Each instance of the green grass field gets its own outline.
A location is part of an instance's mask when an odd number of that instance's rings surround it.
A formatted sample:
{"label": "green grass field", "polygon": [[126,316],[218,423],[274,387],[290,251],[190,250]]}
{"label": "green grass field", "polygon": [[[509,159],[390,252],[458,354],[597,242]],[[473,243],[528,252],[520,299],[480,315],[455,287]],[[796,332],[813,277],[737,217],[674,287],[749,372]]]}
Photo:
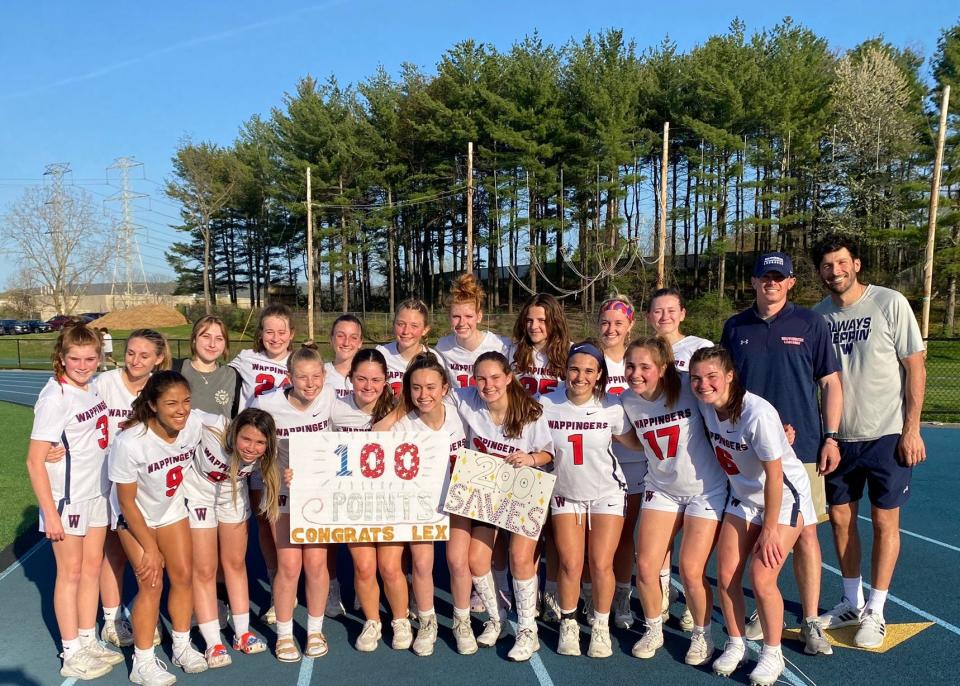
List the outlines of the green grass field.
{"label": "green grass field", "polygon": [[33,415],[31,408],[0,401],[0,425],[4,426],[8,441],[0,467],[0,478],[5,486],[4,495],[0,500],[0,549],[5,548],[24,532],[33,529],[37,526],[38,510],[25,465],[25,461]]}

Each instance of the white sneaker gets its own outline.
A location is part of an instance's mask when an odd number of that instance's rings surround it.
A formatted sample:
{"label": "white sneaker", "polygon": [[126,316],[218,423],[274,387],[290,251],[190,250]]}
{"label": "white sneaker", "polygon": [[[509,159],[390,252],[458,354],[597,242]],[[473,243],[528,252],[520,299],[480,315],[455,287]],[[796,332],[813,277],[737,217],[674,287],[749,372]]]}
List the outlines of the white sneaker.
{"label": "white sneaker", "polygon": [[130,623],[125,618],[119,618],[115,620],[104,621],[100,634],[101,639],[117,647],[127,647],[133,644],[134,640]]}
{"label": "white sneaker", "polygon": [[632,588],[628,588],[624,590],[618,588],[615,594],[613,602],[614,622],[615,626],[619,628],[626,629],[630,628],[633,624],[635,620],[635,616],[630,606],[630,602],[632,594]]}
{"label": "white sneaker", "polygon": [[275,608],[272,604],[268,609],[262,616],[264,623],[268,625],[276,625],[276,617]]}
{"label": "white sneaker", "polygon": [[82,680],[90,680],[98,678],[112,671],[112,665],[105,662],[81,647],[68,659],[64,659],[60,672],[60,676]]}
{"label": "white sneaker", "polygon": [[885,621],[883,617],[872,610],[866,610],[863,614],[857,631],[854,638],[854,642],[857,647],[864,648],[878,648],[882,646],[885,639]]}
{"label": "white sneaker", "polygon": [[382,633],[382,625],[380,621],[372,620],[366,620],[362,630],[356,641],[355,646],[358,651],[365,652],[374,652],[378,646]]}
{"label": "white sneaker", "polygon": [[826,637],[817,619],[812,619],[803,622],[800,628],[800,636],[801,640],[804,644],[804,652],[809,655],[815,655],[819,654],[832,655],[832,647]]}
{"label": "white sneaker", "polygon": [[559,622],[561,618],[556,592],[544,592],[542,598],[542,604],[541,619],[545,622]]}
{"label": "white sneaker", "polygon": [[334,618],[345,614],[345,609],[342,603],[339,583],[331,582],[324,612],[324,615],[329,618]]}
{"label": "white sneaker", "polygon": [[180,667],[185,672],[191,674],[205,672],[208,668],[208,664],[203,654],[198,651],[189,643],[178,655],[174,648],[172,660],[174,665]]}
{"label": "white sneaker", "polygon": [[516,640],[514,645],[508,653],[508,659],[515,662],[521,662],[528,661],[540,647],[536,627],[532,628],[518,628]]}
{"label": "white sneaker", "polygon": [[591,635],[587,655],[592,658],[609,658],[612,654],[612,649],[609,625],[596,623],[591,628]]}
{"label": "white sneaker", "polygon": [[166,665],[159,658],[154,658],[141,662],[134,659],[129,679],[132,683],[144,686],[172,686],[176,681],[176,677],[167,670]]}
{"label": "white sneaker", "polygon": [[393,650],[406,650],[410,648],[413,642],[413,633],[410,621],[409,619],[404,618],[391,621],[391,625],[393,632],[393,636],[391,646]]}
{"label": "white sneaker", "polygon": [[580,639],[580,629],[575,619],[561,619],[559,630],[559,641],[557,651],[559,655],[570,656],[581,656]]}
{"label": "white sneaker", "polygon": [[724,647],[723,653],[712,663],[712,670],[717,676],[728,677],[745,661],[745,653],[746,649],[744,644],[735,644],[728,640]]}
{"label": "white sneaker", "polygon": [[477,652],[478,648],[478,643],[472,629],[469,617],[462,619],[454,617],[453,622],[453,631],[456,642],[457,652],[462,655],[471,655]]}
{"label": "white sneaker", "polygon": [[820,625],[823,629],[832,629],[859,624],[861,620],[864,609],[855,607],[846,597],[842,597],[840,602],[833,608],[827,612],[819,616],[818,620]]}
{"label": "white sneaker", "polygon": [[594,605],[592,595],[592,593],[585,596],[581,595],[583,602],[583,606],[582,611],[585,623],[592,627],[594,620]]}
{"label": "white sneaker", "polygon": [[415,654],[419,656],[428,656],[433,654],[438,630],[436,614],[426,619],[421,620],[418,631],[412,647]]}
{"label": "white sneaker", "polygon": [[81,645],[84,650],[91,655],[112,666],[124,662],[124,658],[123,654],[117,651],[110,649],[104,642],[94,639],[89,640],[89,642],[84,642],[81,638]]}
{"label": "white sneaker", "polygon": [[643,635],[634,645],[631,652],[634,657],[645,659],[652,658],[655,654],[657,649],[663,646],[664,640],[662,628],[662,624],[658,624],[652,627],[648,625]]}
{"label": "white sneaker", "polygon": [[776,684],[785,667],[784,659],[781,650],[772,651],[762,650],[756,666],[751,672],[749,676],[751,686],[772,686]]}
{"label": "white sneaker", "polygon": [[686,632],[693,631],[695,624],[692,614],[689,607],[685,606],[682,614],[679,619],[679,624],[681,629]]}
{"label": "white sneaker", "polygon": [[711,635],[705,632],[697,631],[692,634],[689,647],[685,657],[685,662],[687,665],[696,666],[704,665],[712,659],[715,650],[715,646]]}
{"label": "white sneaker", "polygon": [[484,629],[476,639],[478,646],[486,648],[495,646],[498,640],[502,638],[506,635],[506,631],[505,624],[496,619],[489,619],[484,625]]}

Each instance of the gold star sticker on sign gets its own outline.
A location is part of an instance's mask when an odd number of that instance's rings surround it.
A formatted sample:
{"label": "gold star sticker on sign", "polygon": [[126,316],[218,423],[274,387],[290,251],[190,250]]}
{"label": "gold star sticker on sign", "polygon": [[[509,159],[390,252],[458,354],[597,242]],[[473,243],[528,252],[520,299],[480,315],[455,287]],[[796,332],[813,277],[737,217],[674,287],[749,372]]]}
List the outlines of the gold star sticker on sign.
{"label": "gold star sticker on sign", "polygon": [[[837,647],[880,653],[884,653],[917,635],[934,624],[931,622],[916,622],[918,623],[887,624],[884,644],[877,648],[861,648],[855,645],[854,639],[858,626],[850,626],[827,630],[824,633],[830,644]],[[788,640],[800,641],[799,629],[785,629],[782,634],[783,639]]]}

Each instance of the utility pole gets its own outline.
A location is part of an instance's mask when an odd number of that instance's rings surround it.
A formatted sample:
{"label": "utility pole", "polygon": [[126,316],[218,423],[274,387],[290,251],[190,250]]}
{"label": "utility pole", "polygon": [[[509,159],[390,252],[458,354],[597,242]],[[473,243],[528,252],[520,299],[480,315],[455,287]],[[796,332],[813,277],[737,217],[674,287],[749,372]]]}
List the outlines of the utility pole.
{"label": "utility pole", "polygon": [[468,141],[467,152],[467,196],[466,219],[466,257],[465,268],[467,273],[473,273],[473,197],[474,193],[473,184],[473,143]]}
{"label": "utility pole", "polygon": [[936,235],[937,216],[939,201],[942,167],[950,92],[950,86],[946,85],[944,89],[940,114],[940,119],[929,206],[928,230],[924,270],[924,288],[921,329],[923,338],[927,340],[929,328],[930,304],[932,290],[933,264]]}
{"label": "utility pole", "polygon": [[133,222],[132,199],[149,197],[145,194],[131,192],[129,174],[131,168],[144,166],[132,157],[118,157],[106,170],[119,169],[121,177],[121,191],[107,198],[107,201],[120,201],[122,210],[121,223],[115,228],[116,251],[111,289],[111,303],[117,294],[116,289],[117,275],[119,270],[125,282],[124,296],[129,300],[135,293],[134,282],[135,262],[139,263],[140,280],[143,284],[143,295],[148,294],[145,274],[136,234],[137,225]]}
{"label": "utility pole", "polygon": [[51,200],[47,203],[53,206],[53,224],[51,234],[54,261],[57,266],[56,283],[52,293],[54,306],[58,313],[68,314],[66,304],[66,284],[63,277],[63,266],[67,260],[67,252],[64,240],[64,221],[63,210],[64,200],[63,179],[64,175],[71,172],[69,163],[54,163],[46,166],[44,176],[50,176],[52,180],[53,190],[51,194]]}
{"label": "utility pole", "polygon": [[312,203],[311,169],[308,165],[306,172],[306,203],[307,225],[306,229],[307,237],[307,258],[308,264],[307,269],[308,273],[307,277],[308,305],[308,336],[310,340],[315,340],[314,301],[314,261],[313,238]]}
{"label": "utility pole", "polygon": [[663,132],[663,144],[660,181],[660,206],[658,236],[658,247],[657,288],[663,288],[665,284],[665,256],[666,234],[667,190],[669,137],[669,122],[665,122]]}

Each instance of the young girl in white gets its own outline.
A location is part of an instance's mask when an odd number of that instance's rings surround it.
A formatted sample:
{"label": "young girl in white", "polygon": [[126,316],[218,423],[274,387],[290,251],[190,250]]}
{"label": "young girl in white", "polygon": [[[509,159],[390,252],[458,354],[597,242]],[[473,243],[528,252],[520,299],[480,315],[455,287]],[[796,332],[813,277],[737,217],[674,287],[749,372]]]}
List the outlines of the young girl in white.
{"label": "young girl in white", "polygon": [[350,394],[352,388],[348,377],[354,355],[359,351],[363,344],[363,325],[360,319],[351,314],[342,314],[335,319],[331,329],[330,342],[334,355],[334,361],[325,363],[325,383],[334,388],[337,397],[342,398]]}
{"label": "young girl in white", "polygon": [[713,671],[727,677],[744,661],[745,603],[741,578],[750,558],[750,572],[765,643],[757,665],[750,675],[751,682],[758,686],[772,686],[785,668],[779,640],[784,608],[777,582],[780,571],[803,526],[815,526],[816,522],[806,470],[791,448],[776,410],[764,399],[746,391],[739,383],[729,352],[719,346],[695,351],[690,364],[690,383],[698,398],[717,460],[728,476],[730,491],[718,541],[717,584],[727,632],[729,636],[722,655],[713,664]]}
{"label": "young girl in white", "polygon": [[[100,643],[96,638],[97,589],[108,517],[105,462],[109,436],[107,405],[98,393],[92,378],[100,364],[101,344],[98,334],[82,324],[63,328],[56,342],[53,357],[54,375],[41,391],[34,409],[35,416],[26,461],[27,468],[40,511],[40,529],[51,542],[57,570],[53,594],[53,605],[63,648],[62,676],[85,680],[102,676],[123,660],[123,656]],[[66,452],[63,460],[45,462],[51,446],[62,446]]]}
{"label": "young girl in white", "polygon": [[[477,359],[473,373],[477,385],[456,390],[454,397],[467,434],[468,448],[500,457],[515,467],[542,467],[552,462],[553,444],[540,405],[528,395],[516,379],[504,355],[498,352],[486,352]],[[513,587],[517,605],[518,625],[516,641],[508,656],[513,661],[527,661],[539,647],[536,620],[537,580],[535,562],[536,541],[522,536],[511,536],[509,544],[510,569],[514,578]],[[475,587],[490,617],[477,641],[480,646],[491,647],[505,633],[506,612],[497,602],[497,590],[491,569],[495,539],[507,534],[490,525],[473,521],[468,559]]]}
{"label": "young girl in white", "polygon": [[191,469],[194,452],[199,444],[202,428],[199,417],[191,412],[189,384],[183,376],[174,371],[161,371],[152,375],[133,404],[133,413],[112,447],[109,460],[109,477],[116,485],[120,509],[117,533],[137,577],[138,592],[132,613],[135,652],[130,677],[132,683],[167,686],[177,680],[154,655],[153,635],[158,620],[164,570],[169,580],[167,607],[171,619],[173,663],[189,673],[205,672],[208,662],[190,644],[190,628],[193,609],[192,584],[192,550],[183,483],[186,472]]}
{"label": "young girl in white", "polygon": [[562,655],[581,655],[576,611],[585,559],[589,559],[592,583],[593,617],[588,655],[597,658],[609,657],[612,653],[609,629],[609,616],[615,588],[613,560],[622,529],[626,486],[622,471],[611,449],[613,439],[640,448],[617,397],[606,393],[606,368],[602,352],[589,341],[571,346],[565,368],[566,381],[554,391],[541,397],[544,415],[549,427],[554,448],[554,473],[557,478],[551,501],[551,518],[560,558],[559,592],[560,632],[558,652]]}
{"label": "young girl in white", "polygon": [[654,330],[657,335],[665,338],[672,348],[675,366],[678,371],[687,372],[690,358],[696,350],[714,345],[711,341],[695,336],[683,334],[679,328],[687,315],[682,296],[678,289],[670,287],[658,289],[653,293],[649,302],[646,316],[647,322]]}
{"label": "young girl in white", "polygon": [[255,469],[259,469],[264,485],[263,503],[269,506],[265,515],[271,521],[277,520],[276,494],[279,487],[276,428],[273,418],[262,410],[247,408],[230,423],[220,414],[198,413],[203,423],[202,441],[194,456],[193,469],[186,473],[183,486],[186,498],[193,546],[193,586],[197,624],[206,644],[204,656],[210,669],[231,665],[231,658],[221,640],[216,585],[218,567],[222,566],[235,632],[234,649],[249,655],[266,650],[266,643],[249,630],[249,592],[245,558],[247,549],[247,522],[251,511],[246,480]]}
{"label": "young girl in white", "polygon": [[712,659],[714,647],[710,629],[712,594],[706,575],[706,565],[714,546],[727,494],[726,476],[716,461],[712,447],[703,429],[703,422],[696,397],[674,365],[669,342],[660,336],[632,342],[626,352],[626,374],[630,388],[619,397],[644,450],[648,464],[637,542],[637,583],[647,629],[633,649],[633,656],[650,659],[663,644],[662,591],[660,580],[663,560],[679,528],[684,527],[679,566],[694,625],[689,648],[685,658],[686,664],[701,665]]}
{"label": "young girl in white", "polygon": [[[293,618],[300,575],[304,573],[308,616],[307,637],[304,654],[312,658],[320,657],[328,653],[328,645],[322,629],[329,584],[327,564],[328,546],[321,544],[290,544],[289,485],[284,485],[277,491],[276,502],[279,514],[273,526],[273,537],[276,547],[278,565],[273,584],[273,596],[276,615],[277,641],[274,653],[281,662],[298,662],[302,657],[293,636]],[[329,430],[331,409],[335,396],[332,389],[324,385],[324,362],[314,343],[306,343],[289,356],[287,365],[292,383],[291,388],[278,388],[255,399],[252,406],[271,414],[276,424],[278,443],[278,469],[282,475],[289,467],[289,435],[294,432],[310,434]],[[274,503],[268,503],[266,509],[272,508]]]}
{"label": "young girl in white", "polygon": [[402,390],[404,374],[412,359],[421,353],[432,352],[423,341],[430,330],[429,323],[429,309],[420,299],[410,299],[401,303],[396,312],[393,326],[395,341],[375,348],[385,357],[388,370],[388,382],[395,396],[399,396]]}
{"label": "young girl in white", "polygon": [[543,394],[551,392],[563,380],[570,340],[565,318],[559,302],[550,294],[536,294],[527,301],[521,310],[514,325],[513,338],[508,356],[519,382],[530,395],[537,400]]}

